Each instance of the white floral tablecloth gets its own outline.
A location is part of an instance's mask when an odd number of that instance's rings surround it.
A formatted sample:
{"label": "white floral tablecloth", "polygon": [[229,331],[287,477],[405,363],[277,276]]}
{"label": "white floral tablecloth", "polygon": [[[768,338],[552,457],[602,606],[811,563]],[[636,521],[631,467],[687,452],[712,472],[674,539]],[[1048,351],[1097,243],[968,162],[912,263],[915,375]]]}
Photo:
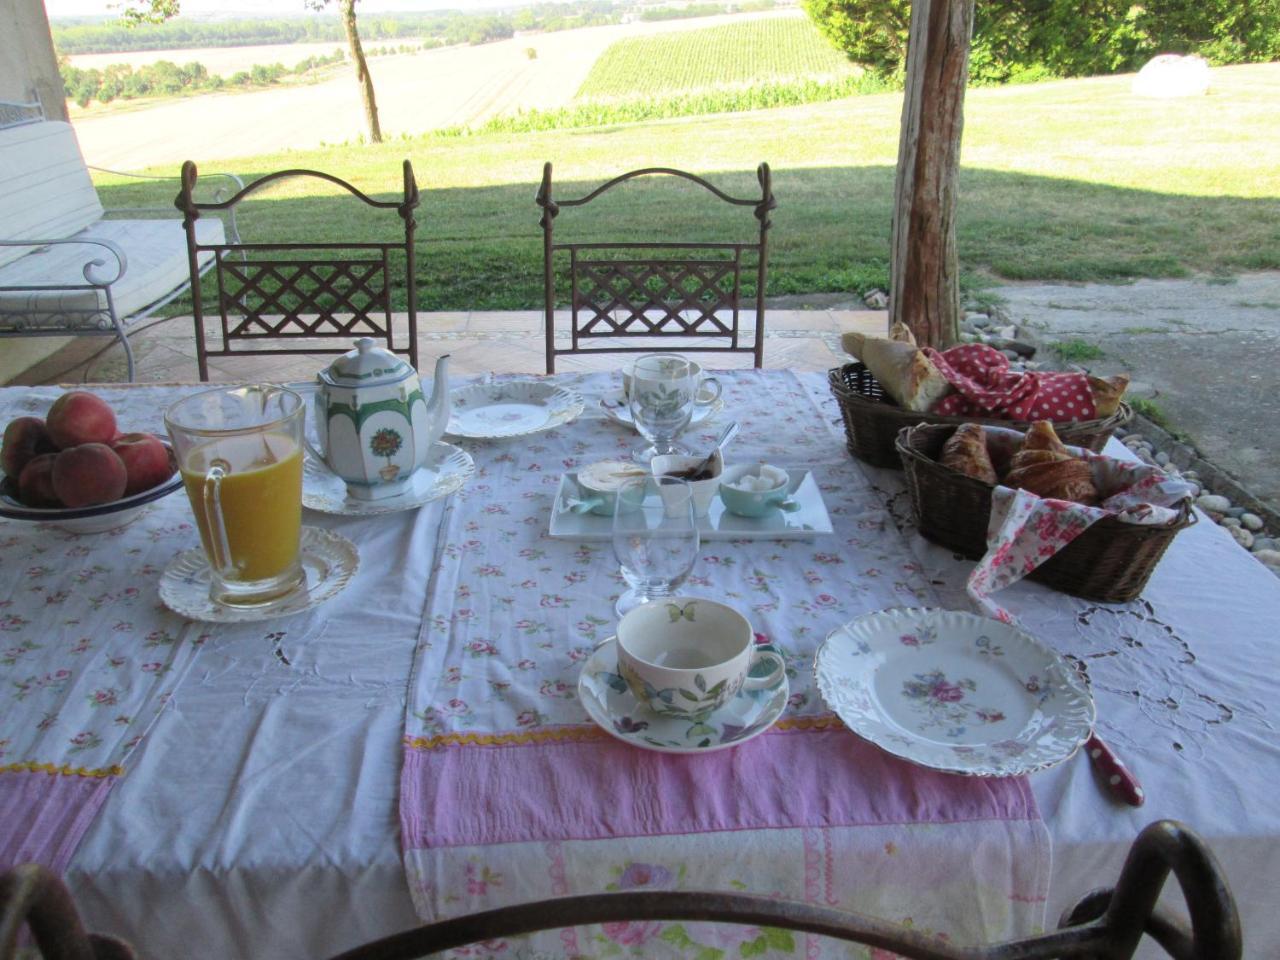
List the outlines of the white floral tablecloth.
{"label": "white floral tablecloth", "polygon": [[[543,529],[497,514],[481,536],[458,526],[478,499],[431,504],[413,513],[363,519],[306,514],[304,522],[336,530],[361,545],[361,571],[349,589],[309,615],[255,626],[190,628],[156,605],[154,568],[197,542],[182,495],[174,494],[121,534],[68,541],[0,520],[0,542],[18,536],[22,553],[0,552],[6,616],[28,621],[20,630],[0,630],[0,648],[39,643],[53,670],[88,635],[94,656],[120,656],[111,645],[124,639],[133,683],[146,677],[165,686],[129,689],[132,729],[104,724],[102,752],[82,762],[68,753],[75,722],[34,757],[40,701],[0,689],[0,739],[10,740],[4,761],[121,765],[65,872],[90,926],[128,938],[148,957],[183,956],[194,942],[209,956],[319,957],[416,924],[423,906],[453,911],[560,880],[626,888],[690,886],[703,881],[786,887],[839,903],[855,903],[860,870],[891,882],[886,863],[930,832],[957,833],[954,823],[865,826],[884,841],[871,862],[836,829],[760,830],[717,878],[693,872],[717,842],[714,834],[653,840],[643,851],[621,848],[575,875],[587,840],[545,845],[535,860],[496,862],[484,845],[452,847],[454,890],[433,889],[413,847],[407,872],[399,821],[404,738],[554,731],[583,722],[560,687],[575,681],[578,651],[608,627],[613,580],[565,581],[582,568],[558,541],[542,559],[504,561],[508,579],[525,562],[546,566],[528,592],[511,593],[500,576],[481,576],[472,549],[448,558],[445,544],[511,536],[517,543]],[[1054,847],[1047,918],[1088,889],[1112,881],[1137,830],[1160,816],[1183,820],[1201,833],[1222,861],[1242,909],[1248,957],[1280,955],[1280,918],[1270,896],[1280,869],[1280,752],[1271,705],[1280,700],[1280,583],[1213,524],[1203,522],[1179,534],[1140,600],[1120,606],[1090,604],[1023,582],[1002,591],[999,600],[1039,638],[1088,662],[1103,735],[1142,780],[1149,798],[1141,810],[1114,805],[1081,756],[1028,779]],[[973,565],[916,538],[900,474],[851,462],[823,375],[771,374],[784,400],[755,416],[730,452],[764,452],[786,464],[815,464],[830,506],[838,534],[808,543],[707,546],[691,589],[733,591],[756,625],[792,657],[794,694],[808,693],[807,655],[831,624],[889,603],[933,602],[964,609],[964,580]],[[469,443],[499,504],[542,483],[534,474],[559,475],[563,459],[628,448],[637,439],[597,416],[569,425],[569,443],[588,437],[582,450],[532,450],[564,439],[510,440],[511,462],[497,462],[502,445]],[[786,956],[788,943],[756,933],[663,927],[594,932],[578,946],[643,954],[652,943],[694,956],[704,948],[737,957],[764,947]],[[187,388],[139,388],[108,393],[126,425],[158,430],[162,408]],[[821,706],[810,697],[794,704],[775,740],[845,736],[838,729],[803,735],[789,725],[822,722]],[[40,411],[57,390],[0,389],[0,415]],[[455,646],[462,637],[527,648],[537,670]],[[1010,853],[979,830],[970,835],[979,870],[993,876]],[[727,374],[730,413],[752,403],[751,375]],[[980,918],[984,929],[999,930],[1044,908],[1037,903]],[[75,686],[69,716],[100,717],[85,699],[102,685]],[[473,590],[445,616],[435,599],[446,586]],[[410,698],[409,675],[423,653],[439,657],[439,673],[415,678]],[[93,601],[138,591],[119,618]],[[505,638],[479,633],[485,620],[528,626]],[[786,446],[791,416],[807,420],[799,449]],[[920,911],[910,922],[941,931],[951,920]],[[455,698],[467,706],[473,725],[462,721],[439,710]],[[48,671],[0,667],[4,684]],[[146,638],[159,629],[178,639],[151,651]],[[886,897],[883,914],[902,920],[901,898]],[[40,585],[68,599],[51,605],[29,588]],[[591,395],[603,382],[561,377]],[[53,572],[28,582],[24,571],[43,562]],[[174,656],[158,677],[141,668]],[[505,595],[537,600],[504,610]],[[512,683],[503,702],[489,681]],[[74,577],[96,569],[84,591]],[[62,559],[78,545],[90,555]]]}

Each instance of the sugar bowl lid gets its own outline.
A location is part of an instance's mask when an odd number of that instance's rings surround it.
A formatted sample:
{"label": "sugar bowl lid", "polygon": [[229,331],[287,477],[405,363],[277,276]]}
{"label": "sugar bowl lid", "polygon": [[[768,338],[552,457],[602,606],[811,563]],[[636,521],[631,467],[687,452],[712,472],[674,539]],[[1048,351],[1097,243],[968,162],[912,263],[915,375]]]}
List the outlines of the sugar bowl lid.
{"label": "sugar bowl lid", "polygon": [[350,388],[358,388],[396,383],[415,375],[415,371],[404,359],[385,349],[377,346],[375,338],[363,337],[355,341],[355,348],[339,357],[327,368],[319,372],[318,379],[325,384]]}

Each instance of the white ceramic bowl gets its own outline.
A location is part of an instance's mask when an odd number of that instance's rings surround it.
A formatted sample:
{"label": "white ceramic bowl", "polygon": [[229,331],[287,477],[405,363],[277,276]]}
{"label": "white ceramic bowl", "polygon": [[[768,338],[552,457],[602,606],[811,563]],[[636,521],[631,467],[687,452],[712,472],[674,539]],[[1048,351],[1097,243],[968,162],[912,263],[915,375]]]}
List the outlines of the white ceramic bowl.
{"label": "white ceramic bowl", "polygon": [[[700,517],[706,516],[719,488],[724,467],[721,450],[717,449],[714,453],[712,469],[714,475],[709,479],[689,482],[694,504],[695,516]],[[684,455],[661,455],[653,458],[651,462],[651,470],[654,477],[666,475],[680,476],[681,471],[685,471],[699,464],[705,459],[705,455],[694,456]]]}
{"label": "white ceramic bowl", "polygon": [[17,520],[50,523],[68,532],[79,534],[98,533],[124,526],[138,517],[145,505],[168,495],[182,486],[182,476],[176,469],[176,460],[171,446],[164,442],[176,471],[169,479],[151,488],[106,504],[74,508],[38,508],[24,505],[16,497],[16,479],[0,474],[0,517]]}

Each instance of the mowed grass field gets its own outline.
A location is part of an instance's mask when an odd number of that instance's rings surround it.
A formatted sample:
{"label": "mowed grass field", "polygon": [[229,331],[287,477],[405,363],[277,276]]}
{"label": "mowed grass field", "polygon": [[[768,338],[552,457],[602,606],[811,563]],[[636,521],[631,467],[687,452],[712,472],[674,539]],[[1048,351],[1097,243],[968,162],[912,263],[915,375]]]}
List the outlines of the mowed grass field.
{"label": "mowed grass field", "polygon": [[828,43],[808,18],[774,18],[753,20],[670,34],[631,38],[614,42],[598,59],[578,91],[577,100],[628,99],[692,92],[739,84],[841,77],[855,74],[860,71]]}
{"label": "mowed grass field", "polygon": [[[421,187],[417,288],[422,309],[510,309],[539,307],[542,294],[542,239],[534,197],[544,161],[554,161],[556,197],[577,197],[620,171],[666,165],[701,173],[734,195],[751,196],[758,162],[771,162],[778,207],[772,218],[769,293],[863,290],[885,284],[902,95],[883,94],[784,109],[582,129],[453,138],[428,136],[377,146],[345,146],[248,157],[230,166],[247,178],[294,166],[327,170],[384,199],[398,192],[401,160],[412,159]],[[1215,69],[1208,97],[1167,101],[1135,98],[1127,75],[968,91],[958,219],[958,247],[965,278],[970,282],[990,277],[1086,281],[1280,269],[1280,129],[1274,118],[1280,63]],[[566,208],[555,223],[561,240],[706,239],[752,235],[750,208],[730,208],[700,192],[654,181],[632,181],[583,209]],[[241,230],[246,239],[375,239],[375,228],[353,215],[350,199],[310,184],[297,184],[246,204]],[[158,192],[105,176],[98,181],[106,207],[171,203],[173,188]]]}

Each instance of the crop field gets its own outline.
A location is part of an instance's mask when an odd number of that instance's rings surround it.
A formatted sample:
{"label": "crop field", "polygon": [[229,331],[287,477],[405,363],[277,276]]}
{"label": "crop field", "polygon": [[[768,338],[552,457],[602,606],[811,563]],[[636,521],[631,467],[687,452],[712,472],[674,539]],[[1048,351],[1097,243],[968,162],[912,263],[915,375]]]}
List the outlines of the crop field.
{"label": "crop field", "polygon": [[769,81],[848,77],[858,69],[827,43],[806,17],[774,17],[681,32],[623,39],[611,44],[596,62],[577,93],[577,100],[622,99],[671,95],[717,87],[758,83]]}

